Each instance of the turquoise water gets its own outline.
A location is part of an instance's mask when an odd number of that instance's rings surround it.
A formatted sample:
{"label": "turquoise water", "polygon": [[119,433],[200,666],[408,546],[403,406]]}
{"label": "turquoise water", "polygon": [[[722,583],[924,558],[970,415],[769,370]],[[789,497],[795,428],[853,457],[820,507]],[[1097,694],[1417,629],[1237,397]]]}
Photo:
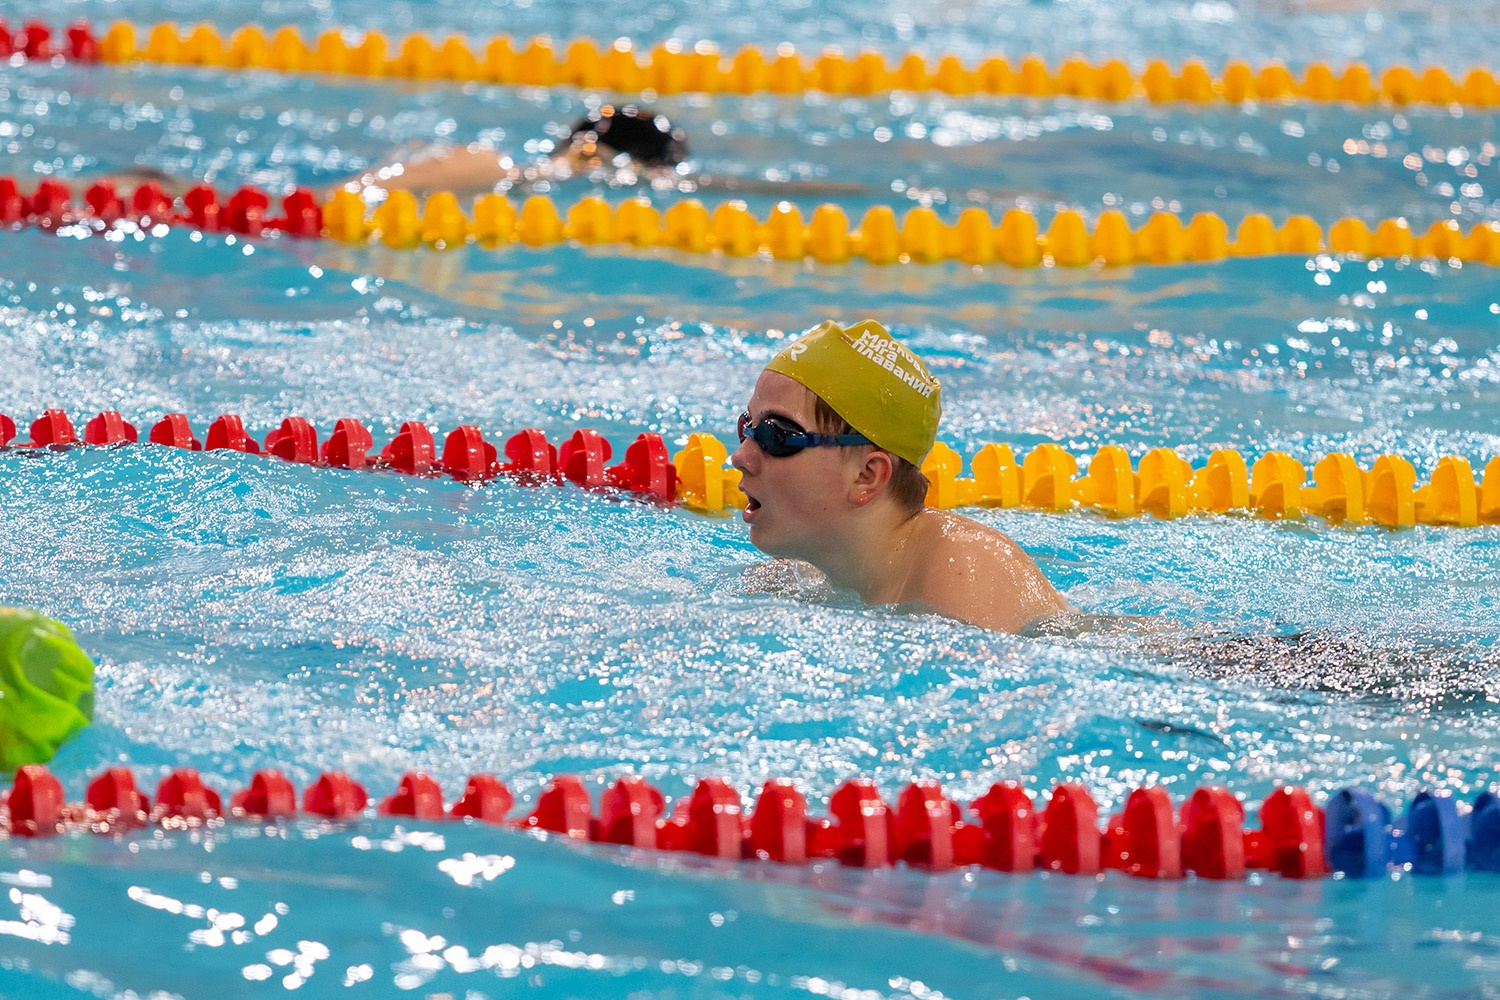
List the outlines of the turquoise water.
{"label": "turquoise water", "polygon": [[[748,794],[770,775],[793,777],[818,810],[846,777],[871,775],[891,797],[913,776],[934,777],[965,802],[1001,778],[1084,781],[1108,810],[1141,783],[1163,784],[1179,800],[1200,783],[1224,783],[1254,805],[1279,783],[1303,783],[1319,797],[1358,782],[1396,807],[1427,786],[1469,799],[1496,782],[1500,529],[1349,529],[1216,518],[1171,522],[992,511],[975,514],[1015,536],[1074,603],[1093,611],[1164,614],[1177,624],[1165,634],[1025,640],[860,606],[837,594],[751,592],[742,575],[759,561],[740,524],[559,487],[483,486],[306,468],[233,455],[132,448],[0,456],[0,594],[68,620],[99,664],[98,720],[53,762],[73,796],[104,766],[130,764],[148,790],[172,767],[193,766],[224,793],[277,765],[302,786],[325,769],[345,769],[382,797],[409,768],[429,770],[453,799],[472,771],[498,772],[528,805],[550,776],[573,771],[599,789],[627,770],[678,796],[712,773]],[[1424,475],[1442,454],[1500,455],[1500,297],[1490,268],[1291,257],[1112,271],[831,267],[570,247],[438,253],[205,237],[176,232],[112,240],[9,231],[0,240],[0,332],[9,371],[0,406],[21,424],[54,404],[83,419],[114,406],[145,428],[163,412],[240,413],[258,438],[295,412],[319,427],[357,415],[385,442],[404,420],[479,424],[492,439],[535,425],[555,440],[588,425],[622,448],[638,431],[728,433],[757,372],[789,335],[824,317],[880,316],[933,362],[948,392],[943,439],[968,454],[985,442],[1174,448],[1199,463],[1215,448],[1408,456]],[[1484,996],[1500,978],[1497,878],[1146,883],[1131,880],[738,865],[550,841],[486,827],[377,820],[7,843],[0,864],[0,997],[456,996],[1455,997]],[[865,188],[841,204],[1007,207],[1203,211],[1378,217],[1496,219],[1496,113],[1309,107],[1240,109],[912,98],[838,101],[674,98],[704,168],[743,176],[851,179]],[[583,95],[206,73],[22,66],[2,69],[0,172],[80,178],[137,165],[233,184],[321,184],[426,134],[516,149],[579,112]],[[1469,63],[1496,49],[1488,7],[1330,14],[1288,5],[1007,4],[863,7],[738,7],[270,7],[265,20],[584,34],[853,45],[1133,55]],[[69,9],[95,17],[201,16],[188,7],[84,4]],[[1388,143],[1383,157],[1342,152],[1352,137]],[[226,6],[217,23],[261,20],[258,8]]]}

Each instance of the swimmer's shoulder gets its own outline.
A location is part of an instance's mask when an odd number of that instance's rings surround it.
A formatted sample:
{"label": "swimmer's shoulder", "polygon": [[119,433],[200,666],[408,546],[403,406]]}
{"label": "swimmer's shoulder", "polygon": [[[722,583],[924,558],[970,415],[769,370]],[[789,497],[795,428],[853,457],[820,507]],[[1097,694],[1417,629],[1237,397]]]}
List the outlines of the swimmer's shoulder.
{"label": "swimmer's shoulder", "polygon": [[952,512],[928,508],[920,515],[928,521],[923,527],[923,543],[930,559],[993,568],[995,563],[1013,564],[1032,564],[1031,560],[1014,540],[998,529]]}
{"label": "swimmer's shoulder", "polygon": [[1016,634],[1040,619],[1076,610],[1057,592],[1033,560],[1012,538],[997,529],[947,511],[924,511],[921,579],[913,595],[944,615],[987,628]]}

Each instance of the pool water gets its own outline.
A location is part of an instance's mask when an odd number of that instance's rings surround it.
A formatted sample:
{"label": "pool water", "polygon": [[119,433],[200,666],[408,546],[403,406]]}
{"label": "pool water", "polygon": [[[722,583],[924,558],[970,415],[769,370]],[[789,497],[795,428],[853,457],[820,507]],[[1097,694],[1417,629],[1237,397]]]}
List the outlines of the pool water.
{"label": "pool water", "polygon": [[[966,802],[1000,779],[1083,781],[1108,811],[1146,782],[1182,799],[1201,783],[1225,784],[1253,806],[1280,783],[1304,784],[1319,797],[1358,783],[1398,808],[1424,787],[1470,799],[1495,783],[1500,733],[1500,528],[1383,530],[1217,517],[1159,520],[974,511],[1016,538],[1074,603],[1090,611],[1166,616],[1164,633],[1019,640],[809,590],[765,594],[746,583],[759,558],[740,523],[563,487],[483,486],[303,467],[232,454],[93,448],[0,456],[0,595],[67,620],[99,663],[98,719],[52,762],[74,798],[101,768],[127,763],[149,788],[172,767],[193,766],[224,793],[275,765],[302,787],[324,770],[344,769],[382,797],[406,770],[428,770],[454,798],[477,770],[504,776],[525,810],[551,776],[575,772],[599,790],[623,773],[641,774],[673,798],[720,774],[747,795],[769,776],[793,777],[818,813],[843,779],[872,776],[891,797],[912,777],[933,777]],[[1061,443],[1083,459],[1101,445],[1170,446],[1198,465],[1215,449],[1408,456],[1423,476],[1447,453],[1481,464],[1500,450],[1500,284],[1485,266],[1288,256],[1118,270],[821,266],[606,248],[417,251],[196,235],[83,237],[24,230],[0,237],[0,335],[8,370],[0,408],[21,423],[53,405],[81,420],[112,406],[145,427],[163,413],[239,413],[259,438],[295,412],[326,433],[338,417],[359,416],[383,443],[405,420],[480,425],[492,440],[533,425],[555,440],[590,426],[622,448],[640,431],[729,435],[757,372],[789,337],[824,318],[880,317],[930,361],[946,387],[943,439],[967,455],[986,442]],[[0,867],[0,997],[306,996],[1077,997],[1467,997],[1492,995],[1500,978],[1496,876],[1214,883],[748,865],[547,840],[482,826],[371,819],[6,843]],[[810,210],[819,179],[859,185],[837,199],[855,219],[868,206],[1057,210],[1290,215],[1497,221],[1496,111],[1303,105],[1234,108],[915,97],[664,98],[709,172],[789,182],[785,197]],[[799,4],[735,5],[222,4],[214,23],[301,24],[695,41],[985,53],[1306,61],[1438,62],[1459,71],[1497,51],[1493,4],[1340,11],[1327,4]],[[154,68],[0,68],[0,174],[82,179],[141,165],[232,186],[323,185],[431,134],[525,152],[601,95]],[[78,3],[65,16],[201,19],[190,4]],[[593,190],[578,180],[551,192],[565,205]]]}

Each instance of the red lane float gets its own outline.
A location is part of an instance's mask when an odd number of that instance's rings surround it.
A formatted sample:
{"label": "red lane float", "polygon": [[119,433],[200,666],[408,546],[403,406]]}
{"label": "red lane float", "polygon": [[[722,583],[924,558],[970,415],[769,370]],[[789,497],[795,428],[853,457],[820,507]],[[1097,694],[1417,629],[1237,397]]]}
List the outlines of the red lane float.
{"label": "red lane float", "polygon": [[1246,869],[1246,836],[1243,828],[1244,812],[1242,804],[1225,789],[1213,787],[1197,789],[1182,809],[1182,856],[1184,867],[1202,877],[1214,879],[1236,879],[1244,876]]}
{"label": "red lane float", "polygon": [[129,769],[117,767],[109,769],[95,778],[88,786],[83,813],[95,828],[103,831],[146,826],[149,820],[150,802],[137,788],[133,774]]}
{"label": "red lane float", "polygon": [[605,485],[608,480],[604,464],[612,455],[612,450],[607,440],[596,432],[588,429],[580,429],[558,448],[558,464],[563,477],[585,488],[595,488]]}
{"label": "red lane float", "polygon": [[168,197],[157,182],[152,181],[141,184],[135,191],[131,200],[131,209],[134,218],[145,226],[170,223],[174,217],[172,206],[172,199]]}
{"label": "red lane float", "polygon": [[31,424],[29,447],[63,447],[79,443],[74,426],[64,411],[57,409],[50,409]]}
{"label": "red lane float", "polygon": [[624,776],[606,791],[601,798],[599,816],[590,826],[591,839],[603,842],[645,848],[656,848],[658,844],[658,821],[665,809],[665,799],[661,792],[636,776]]}
{"label": "red lane float", "polygon": [[267,435],[264,445],[264,453],[290,462],[305,464],[318,464],[320,457],[317,435],[312,426],[305,418],[294,416],[285,419],[279,428]]}
{"label": "red lane float", "polygon": [[116,411],[103,411],[87,423],[85,427],[84,443],[97,446],[132,443],[138,442],[138,431]]}
{"label": "red lane float", "polygon": [[817,850],[817,856],[833,857],[846,866],[874,868],[893,864],[891,828],[894,818],[871,780],[859,778],[845,782],[831,796],[829,806],[831,821],[825,835],[817,838],[829,851]]}
{"label": "red lane float", "polygon": [[194,769],[186,768],[174,771],[159,784],[156,795],[157,811],[163,817],[201,822],[214,819],[223,813],[222,801],[218,793],[204,785],[198,772]]}
{"label": "red lane float", "polygon": [[217,192],[209,185],[198,185],[186,192],[183,197],[185,219],[193,226],[205,232],[218,232],[223,228],[222,209],[217,200]]}
{"label": "red lane float", "polygon": [[477,774],[470,777],[462,798],[452,808],[450,815],[455,818],[471,818],[492,824],[500,824],[513,806],[514,800],[508,788],[496,776],[489,774]]}
{"label": "red lane float", "polygon": [[28,197],[13,177],[0,177],[0,224],[11,226],[35,225],[49,231],[70,223],[85,225],[96,230],[127,221],[148,229],[160,225],[187,225],[204,232],[258,237],[273,231],[301,238],[323,237],[323,210],[312,191],[298,187],[282,198],[280,215],[271,212],[272,198],[267,192],[252,186],[241,186],[221,202],[219,192],[207,183],[195,186],[181,195],[181,205],[155,181],[143,181],[125,198],[112,180],[97,181],[84,190],[81,201],[75,202],[70,186],[54,178],[43,178]]}
{"label": "red lane float", "polygon": [[510,438],[504,446],[504,453],[509,463],[503,467],[506,472],[538,479],[559,477],[557,448],[549,443],[541,430],[525,429]]}
{"label": "red lane float", "polygon": [[808,819],[806,798],[788,779],[769,779],[763,786],[751,815],[745,843],[745,857],[757,860],[797,865],[808,861],[813,825]]}
{"label": "red lane float", "polygon": [[480,430],[472,425],[461,425],[448,435],[443,446],[442,467],[451,477],[464,482],[480,482],[494,477],[500,472],[496,446],[484,439]]}
{"label": "red lane float", "polygon": [[36,765],[23,766],[17,773],[12,793],[8,797],[8,827],[12,835],[28,837],[47,836],[61,828],[66,821],[64,792],[60,781],[43,767]]}
{"label": "red lane float", "polygon": [[306,791],[303,798],[303,812],[329,819],[344,819],[359,815],[367,806],[368,796],[363,787],[343,772],[324,772]]}
{"label": "red lane float", "polygon": [[984,831],[984,852],[979,863],[1003,871],[1026,871],[1037,867],[1040,850],[1040,818],[1030,794],[1016,782],[1001,782],[992,786],[990,790],[971,804],[970,811],[978,820]]}
{"label": "red lane float", "polygon": [[26,199],[22,195],[14,178],[8,177],[0,177],[0,223],[14,226],[28,221],[29,209]]}
{"label": "red lane float", "polygon": [[436,781],[424,773],[416,772],[404,775],[395,794],[382,800],[378,809],[380,816],[408,816],[423,819],[439,819],[444,817],[444,808],[441,790]]}
{"label": "red lane float", "polygon": [[358,419],[345,418],[337,421],[333,432],[323,446],[320,455],[322,462],[333,468],[354,469],[364,469],[375,463],[375,459],[367,455],[373,447],[373,437]]}
{"label": "red lane float", "polygon": [[165,416],[152,427],[149,436],[149,443],[195,451],[202,451],[203,444],[195,437],[185,414],[173,413]]}
{"label": "red lane float", "polygon": [[[598,810],[579,775],[558,775],[540,792],[529,815],[511,821],[514,798],[504,783],[492,774],[473,774],[458,802],[448,809],[438,782],[423,772],[411,772],[375,807],[375,814],[433,821],[464,818],[599,843],[793,865],[827,860],[851,867],[876,868],[897,865],[935,873],[976,865],[1004,872],[1046,871],[1096,877],[1109,870],[1149,879],[1238,879],[1257,869],[1296,879],[1316,879],[1338,870],[1353,877],[1370,877],[1395,864],[1421,874],[1445,874],[1465,868],[1500,871],[1500,799],[1486,791],[1475,801],[1473,822],[1461,822],[1451,796],[1422,792],[1397,822],[1362,789],[1345,789],[1334,799],[1371,802],[1369,823],[1354,830],[1345,813],[1326,816],[1301,787],[1276,788],[1260,806],[1261,829],[1245,830],[1243,803],[1223,787],[1198,787],[1176,814],[1169,794],[1160,787],[1138,787],[1101,829],[1096,802],[1082,784],[1058,783],[1039,811],[1031,793],[1016,782],[998,782],[963,810],[935,781],[911,781],[891,808],[869,778],[850,779],[833,792],[826,817],[810,817],[806,797],[787,779],[768,779],[748,813],[739,792],[721,778],[705,777],[669,810],[663,793],[638,776],[621,776],[600,795]],[[229,820],[265,821],[299,816],[296,787],[277,769],[261,770],[223,806],[221,796],[190,767],[174,770],[158,783],[153,806],[127,767],[109,768],[89,782],[83,803],[67,803],[62,784],[40,764],[20,768],[0,814],[0,823],[12,836],[47,837],[75,828],[107,833],[159,825],[177,827]],[[321,773],[302,795],[300,814],[331,821],[357,820],[369,814],[370,797],[360,783],[341,771]],[[1352,865],[1349,837],[1358,835],[1361,864]]]}
{"label": "red lane float", "polygon": [[[200,443],[185,413],[166,414],[150,428],[147,440],[152,444],[195,451],[223,450],[281,458],[287,462],[344,469],[382,468],[414,476],[448,475],[462,482],[480,483],[505,473],[526,482],[570,481],[589,489],[618,489],[665,503],[676,501],[679,477],[664,440],[655,433],[642,433],[627,449],[624,463],[606,466],[613,452],[608,440],[593,430],[579,430],[559,449],[538,429],[524,429],[508,439],[501,450],[474,425],[460,425],[445,436],[440,455],[434,434],[422,421],[407,421],[377,455],[371,433],[358,419],[341,418],[321,447],[315,426],[303,416],[289,416],[259,444],[236,414],[223,414],[214,420]],[[30,440],[19,447],[64,448],[81,443],[66,411],[50,408],[30,425]],[[82,444],[121,445],[139,442],[136,427],[116,411],[102,411],[87,423]],[[17,433],[13,418],[0,413],[0,448],[10,446]]]}
{"label": "red lane float", "polygon": [[227,414],[219,417],[211,424],[205,437],[204,451],[227,450],[254,455],[261,454],[260,446],[244,429],[241,418],[237,415]]}
{"label": "red lane float", "polygon": [[233,794],[231,798],[231,810],[237,815],[270,819],[291,817],[296,814],[296,793],[292,783],[278,770],[271,769],[257,772],[248,787]]}

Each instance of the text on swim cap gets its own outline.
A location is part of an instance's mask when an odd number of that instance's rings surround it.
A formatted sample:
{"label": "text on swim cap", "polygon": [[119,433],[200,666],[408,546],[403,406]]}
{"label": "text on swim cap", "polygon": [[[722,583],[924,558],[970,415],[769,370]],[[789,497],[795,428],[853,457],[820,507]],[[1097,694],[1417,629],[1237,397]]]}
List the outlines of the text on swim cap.
{"label": "text on swim cap", "polygon": [[[851,345],[856,352],[888,371],[916,391],[924,398],[929,397],[936,387],[932,381],[915,370],[918,363],[914,355],[895,340],[866,331]],[[905,367],[897,362],[905,362]]]}

